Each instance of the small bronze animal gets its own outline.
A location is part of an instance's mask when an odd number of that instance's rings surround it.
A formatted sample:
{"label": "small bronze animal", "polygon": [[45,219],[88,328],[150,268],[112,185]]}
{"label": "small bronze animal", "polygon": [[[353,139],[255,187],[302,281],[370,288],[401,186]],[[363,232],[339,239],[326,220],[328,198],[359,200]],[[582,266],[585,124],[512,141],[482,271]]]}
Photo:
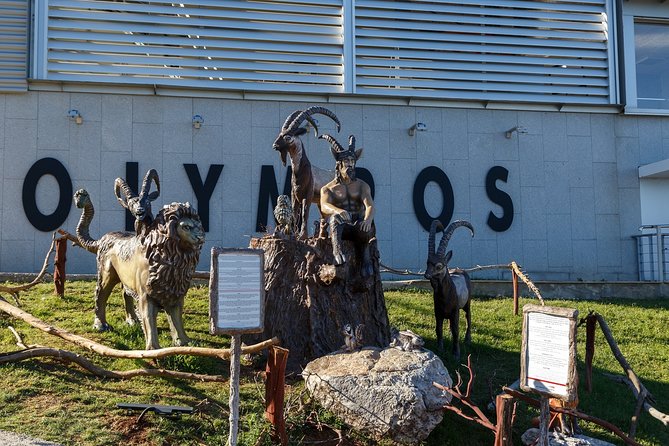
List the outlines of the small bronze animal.
{"label": "small bronze animal", "polygon": [[277,200],[277,204],[273,212],[277,224],[275,234],[279,233],[283,235],[288,236],[293,233],[293,222],[294,224],[293,210],[291,205],[290,198],[286,195],[280,195]]}
{"label": "small bronze animal", "polygon": [[343,329],[342,333],[344,336],[345,344],[342,348],[344,351],[349,352],[355,351],[363,346],[363,341],[364,337],[363,333],[364,329],[364,324],[358,324],[354,330],[350,324],[346,324]]}

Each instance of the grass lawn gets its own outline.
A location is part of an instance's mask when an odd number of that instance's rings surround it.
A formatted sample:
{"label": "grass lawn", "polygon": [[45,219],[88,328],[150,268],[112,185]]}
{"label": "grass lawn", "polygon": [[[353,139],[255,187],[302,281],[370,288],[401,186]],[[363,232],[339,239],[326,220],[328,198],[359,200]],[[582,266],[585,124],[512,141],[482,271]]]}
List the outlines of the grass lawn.
{"label": "grass lawn", "polygon": [[[228,431],[228,384],[154,378],[137,378],[122,381],[95,377],[73,365],[46,358],[2,365],[0,384],[0,429],[15,431],[68,445],[220,445],[226,442]],[[628,361],[658,402],[656,408],[669,413],[669,299],[664,301],[651,300],[602,302],[551,300],[547,304],[578,309],[582,317],[592,309],[603,315]],[[484,409],[495,393],[518,378],[520,369],[521,317],[513,316],[511,298],[476,299],[472,305],[473,328],[471,346],[462,345],[463,360],[470,354],[476,374],[472,397]],[[52,285],[43,284],[21,295],[22,309],[49,323],[117,349],[143,349],[144,342],[140,327],[125,326],[122,299],[118,290],[110,297],[108,319],[115,331],[99,333],[92,328],[94,283],[88,282],[69,282],[63,299],[54,295]],[[620,374],[622,370],[611,353],[602,334],[597,332],[592,395],[580,390],[580,410],[613,423],[627,432],[636,402],[629,389],[604,376],[603,372]],[[349,430],[314,404],[305,393],[301,381],[295,379],[287,387],[288,430],[291,444],[335,445],[322,440],[337,436],[327,426],[342,429],[349,445],[375,444]],[[242,364],[240,445],[270,445],[269,426],[264,419],[264,388],[262,382],[262,360]],[[421,291],[392,291],[385,294],[391,323],[401,329],[411,329],[425,338],[427,349],[436,349],[431,293]],[[141,360],[103,358],[29,326],[22,321],[0,313],[0,352],[18,351],[15,338],[7,327],[12,326],[21,333],[26,344],[36,344],[75,351],[109,370],[125,370],[157,365]],[[492,445],[493,437],[489,431],[448,411],[442,423],[432,433],[424,445]],[[193,286],[186,300],[185,327],[198,346],[228,348],[229,338],[208,334],[208,288]],[[229,363],[208,358],[174,357],[158,361],[160,367],[190,372],[228,375]],[[138,413],[129,414],[115,407],[118,402],[129,402],[193,406],[196,412],[176,419],[147,414],[137,423]],[[669,445],[669,429],[644,412],[637,430],[637,440],[644,445]],[[520,404],[514,432],[516,442],[536,412]],[[585,433],[618,444],[624,443],[597,426],[581,422]],[[579,372],[583,383],[585,331],[583,327],[578,334]],[[170,342],[166,319],[162,314],[158,319],[161,345],[168,346]],[[447,355],[441,356],[450,372],[465,370]],[[537,302],[523,299],[520,305]]]}

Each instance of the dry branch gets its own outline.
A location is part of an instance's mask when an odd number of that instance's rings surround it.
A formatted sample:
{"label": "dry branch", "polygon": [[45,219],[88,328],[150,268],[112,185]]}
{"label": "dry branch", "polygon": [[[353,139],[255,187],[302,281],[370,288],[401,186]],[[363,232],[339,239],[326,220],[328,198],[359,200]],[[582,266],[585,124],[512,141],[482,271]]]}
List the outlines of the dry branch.
{"label": "dry branch", "polygon": [[635,398],[639,401],[640,395],[644,395],[644,399],[643,407],[651,416],[657,419],[665,425],[663,426],[669,426],[669,415],[662,413],[650,404],[655,402],[652,395],[641,382],[639,378],[633,370],[628,362],[621,352],[604,318],[599,313],[591,312],[586,318],[596,318],[614,356],[624,370],[626,377],[621,377],[621,381],[627,385],[632,391]]}
{"label": "dry branch", "polygon": [[[648,403],[647,399],[642,406],[650,415],[658,420],[666,426],[669,427],[669,415],[666,414],[658,410]],[[638,401],[639,396],[638,392],[632,383],[629,379],[623,376],[616,375],[604,373],[604,377],[605,376],[615,381],[619,382],[628,386],[637,400]]]}
{"label": "dry branch", "polygon": [[96,375],[104,378],[123,379],[128,379],[140,376],[155,376],[195,380],[206,382],[223,382],[228,381],[223,376],[217,375],[207,375],[191,373],[162,369],[137,369],[125,371],[113,371],[102,368],[96,365],[81,355],[65,350],[38,346],[25,349],[20,351],[7,353],[0,355],[0,364],[16,362],[38,357],[51,357],[68,362],[74,363],[86,370]]}
{"label": "dry branch", "polygon": [[604,318],[600,314],[592,312],[588,317],[594,317],[596,318],[614,356],[623,369],[627,377],[633,385],[636,391],[635,397],[643,391],[647,393],[649,400],[653,401],[653,397],[645,388],[636,374],[632,369],[626,358],[622,354]]}
{"label": "dry branch", "polygon": [[[0,297],[0,310],[14,317],[20,318],[30,325],[52,335],[59,337],[103,356],[133,359],[154,359],[177,355],[185,355],[215,357],[222,359],[229,359],[231,350],[197,347],[171,347],[154,350],[123,350],[113,349],[78,335],[73,334],[48,324],[28,313],[10,304]],[[263,342],[242,348],[242,354],[249,354],[258,352],[267,348],[272,345],[279,345],[279,339],[275,337]]]}
{"label": "dry branch", "polygon": [[444,406],[444,409],[452,411],[464,418],[475,422],[491,430],[496,434],[497,432],[497,426],[492,423],[485,415],[478,406],[473,403],[470,398],[471,391],[475,375],[471,365],[471,355],[469,355],[466,367],[469,373],[470,377],[465,394],[462,394],[460,387],[462,380],[459,372],[457,373],[458,381],[456,385],[451,387],[447,387],[433,381],[433,386],[452,395],[455,398],[461,401],[465,406],[470,408],[475,414],[474,416],[468,416],[459,408],[452,405]]}
{"label": "dry branch", "polygon": [[77,237],[62,229],[57,230],[58,234],[59,234],[67,239],[72,242],[73,245],[77,246],[82,247],[81,243],[79,242]]}
{"label": "dry branch", "polygon": [[[551,406],[549,411],[570,415],[596,424],[609,430],[623,440],[627,445],[634,446],[642,446],[634,440],[630,438],[616,426],[606,421],[586,414],[573,409],[568,409],[552,406]],[[540,402],[533,398],[529,397],[522,393],[507,387],[502,388],[506,393],[527,403],[528,404],[538,408],[540,407]]]}
{"label": "dry branch", "polygon": [[36,277],[30,283],[18,286],[13,287],[9,287],[0,285],[0,292],[9,293],[15,301],[17,305],[19,305],[18,296],[21,291],[25,291],[33,287],[42,281],[42,279],[46,273],[49,263],[49,259],[51,254],[55,252],[56,235],[55,232],[52,236],[52,241],[48,251],[45,257],[42,268]]}
{"label": "dry branch", "polygon": [[523,272],[520,268],[515,261],[512,261],[509,266],[515,273],[527,286],[535,295],[539,300],[542,306],[545,305],[544,301],[538,289],[532,282]]}

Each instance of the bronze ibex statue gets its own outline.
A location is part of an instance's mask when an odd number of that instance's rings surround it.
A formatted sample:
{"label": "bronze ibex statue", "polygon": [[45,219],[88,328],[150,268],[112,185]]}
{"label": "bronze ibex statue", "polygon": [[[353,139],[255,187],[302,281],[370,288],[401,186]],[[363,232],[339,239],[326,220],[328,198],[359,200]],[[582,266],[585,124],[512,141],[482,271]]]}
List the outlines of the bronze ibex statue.
{"label": "bronze ibex statue", "polygon": [[427,268],[424,277],[429,280],[433,289],[434,312],[435,314],[437,343],[439,351],[443,351],[443,323],[446,317],[449,321],[452,338],[452,352],[457,362],[460,358],[459,337],[459,324],[460,308],[465,311],[467,323],[465,342],[469,343],[471,339],[471,284],[468,272],[458,269],[449,272],[448,263],[452,256],[452,251],[445,252],[449,241],[454,231],[459,227],[467,227],[474,236],[474,229],[469,222],[462,220],[457,220],[451,223],[445,230],[437,250],[435,252],[435,233],[443,230],[443,224],[438,220],[434,220],[431,225],[428,244]]}
{"label": "bronze ibex statue", "polygon": [[299,136],[304,135],[308,130],[300,125],[306,120],[313,126],[317,137],[318,131],[317,124],[311,115],[320,114],[330,117],[336,124],[338,132],[340,128],[340,123],[337,117],[332,111],[320,106],[312,106],[303,111],[298,110],[289,115],[284,123],[278,136],[273,143],[273,148],[279,152],[282,162],[286,166],[287,156],[290,156],[292,170],[291,185],[291,199],[295,225],[300,238],[305,239],[308,235],[308,226],[309,208],[313,202],[318,206],[320,213],[320,189],[334,178],[334,172],[313,166],[308,159],[301,140]]}

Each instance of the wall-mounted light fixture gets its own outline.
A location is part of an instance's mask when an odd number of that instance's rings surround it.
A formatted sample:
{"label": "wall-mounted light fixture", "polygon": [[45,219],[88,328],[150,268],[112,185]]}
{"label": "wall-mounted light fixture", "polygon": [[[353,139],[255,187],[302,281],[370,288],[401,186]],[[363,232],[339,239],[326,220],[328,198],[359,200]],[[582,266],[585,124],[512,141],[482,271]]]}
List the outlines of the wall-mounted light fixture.
{"label": "wall-mounted light fixture", "polygon": [[75,123],[79,125],[83,123],[83,118],[79,111],[75,109],[72,109],[68,111],[68,117],[75,122]]}
{"label": "wall-mounted light fixture", "polygon": [[204,122],[204,118],[200,115],[194,115],[192,119],[192,125],[194,129],[200,129]]}
{"label": "wall-mounted light fixture", "polygon": [[513,133],[516,132],[519,134],[527,134],[528,132],[527,128],[520,126],[516,126],[512,128],[505,132],[505,136],[508,140],[509,139],[511,138]]}
{"label": "wall-mounted light fixture", "polygon": [[426,131],[427,129],[427,125],[421,122],[418,122],[408,129],[408,132],[409,136],[414,136],[417,131]]}

